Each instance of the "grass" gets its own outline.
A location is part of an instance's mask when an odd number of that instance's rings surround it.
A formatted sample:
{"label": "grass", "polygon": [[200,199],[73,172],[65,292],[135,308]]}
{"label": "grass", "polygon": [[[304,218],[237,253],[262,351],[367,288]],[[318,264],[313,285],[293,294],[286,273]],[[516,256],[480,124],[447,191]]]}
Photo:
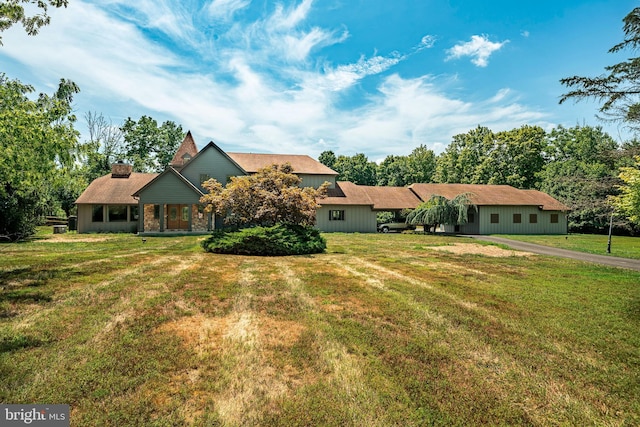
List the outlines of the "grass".
{"label": "grass", "polygon": [[622,236],[612,236],[611,243],[611,254],[607,253],[608,239],[608,235],[580,234],[571,234],[567,235],[499,235],[502,237],[559,248],[603,255],[608,255],[633,259],[640,259],[640,238],[636,237]]}
{"label": "grass", "polygon": [[[327,253],[307,256],[270,258],[207,254],[200,247],[201,237],[140,238],[130,235],[44,235],[29,243],[0,245],[0,401],[7,403],[65,403],[71,405],[71,424],[80,426],[129,425],[151,426],[180,425],[369,425],[638,425],[640,414],[640,273],[541,256],[515,256],[492,245],[486,255],[465,253],[469,240],[425,235],[326,234]],[[433,249],[456,245],[456,253]]]}

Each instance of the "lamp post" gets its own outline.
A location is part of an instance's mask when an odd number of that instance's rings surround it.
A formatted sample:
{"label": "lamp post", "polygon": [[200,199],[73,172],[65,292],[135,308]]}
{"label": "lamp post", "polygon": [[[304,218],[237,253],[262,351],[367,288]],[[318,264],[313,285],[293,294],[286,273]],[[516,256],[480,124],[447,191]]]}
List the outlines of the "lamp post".
{"label": "lamp post", "polygon": [[611,254],[611,245],[612,233],[612,229],[613,217],[614,213],[612,210],[610,218],[609,231],[608,238],[607,253]]}

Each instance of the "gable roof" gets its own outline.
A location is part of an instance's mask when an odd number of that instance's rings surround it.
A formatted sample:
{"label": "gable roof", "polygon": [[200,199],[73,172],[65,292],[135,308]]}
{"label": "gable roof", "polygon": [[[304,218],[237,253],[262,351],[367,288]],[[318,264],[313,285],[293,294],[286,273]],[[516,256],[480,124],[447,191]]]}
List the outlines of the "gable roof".
{"label": "gable roof", "polygon": [[156,176],[151,180],[143,186],[137,189],[132,195],[136,197],[142,192],[151,186],[163,177],[168,174],[173,174],[181,181],[190,189],[198,195],[203,197],[204,193],[188,180],[178,171],[174,167],[169,166],[160,174]]}
{"label": "gable roof", "polygon": [[184,164],[184,156],[187,155],[191,158],[195,157],[198,153],[197,147],[190,131],[188,131],[183,141],[176,152],[170,164],[171,166],[181,168]]}
{"label": "gable roof", "polygon": [[289,163],[293,168],[293,173],[298,174],[321,175],[338,175],[338,173],[321,163],[307,155],[262,154],[250,153],[226,153],[239,165],[248,173],[255,173],[260,169],[275,164],[280,164]]}
{"label": "gable roof", "polygon": [[112,177],[112,174],[105,175],[94,180],[76,200],[75,204],[138,204],[137,200],[134,199],[133,195],[137,190],[151,182],[159,174],[151,173],[131,173],[128,178],[116,177]]}
{"label": "gable roof", "polygon": [[462,184],[441,184],[422,183],[418,184],[413,184],[409,186],[424,202],[434,195],[439,195],[448,199],[452,199],[461,194],[468,194],[469,198],[473,204],[480,206],[500,205],[509,206],[538,206],[544,210],[551,210],[568,211],[570,208],[547,194],[536,190],[522,190],[506,185]]}
{"label": "gable roof", "polygon": [[246,170],[231,157],[230,158],[229,154],[216,145],[212,140],[207,145],[200,150],[183,168],[187,168],[194,163],[194,159],[203,155],[207,150],[211,149],[215,150],[232,164],[236,167],[244,174],[250,173]]}

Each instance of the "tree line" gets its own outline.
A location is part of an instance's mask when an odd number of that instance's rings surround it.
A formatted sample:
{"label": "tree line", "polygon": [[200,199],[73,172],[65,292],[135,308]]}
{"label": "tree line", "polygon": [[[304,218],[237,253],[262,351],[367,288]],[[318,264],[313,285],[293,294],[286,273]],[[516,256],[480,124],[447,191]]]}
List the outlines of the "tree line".
{"label": "tree line", "polygon": [[[379,165],[360,153],[352,156],[338,155],[329,150],[320,154],[319,161],[339,173],[338,180],[347,180],[361,185],[404,186],[414,183],[452,183],[508,185],[522,189],[537,189],[547,193],[569,206],[572,210],[569,215],[569,227],[572,232],[601,232],[607,229],[613,208],[612,198],[620,195],[625,183],[620,176],[623,170],[627,173],[633,172],[635,161],[634,156],[640,155],[640,141],[634,140],[619,144],[599,127],[580,125],[569,128],[558,126],[547,133],[542,127],[525,125],[519,128],[507,131],[495,132],[486,127],[480,126],[465,133],[453,136],[452,141],[441,154],[437,155],[422,144],[406,156],[388,155]],[[618,216],[614,222],[618,232],[634,233],[638,231],[634,222],[625,216]]]}
{"label": "tree line", "polygon": [[[324,151],[318,160],[337,171],[340,179],[364,185],[402,186],[421,182],[507,184],[520,188],[543,190],[572,208],[569,218],[571,231],[597,232],[605,229],[614,208],[617,213],[616,229],[636,234],[640,225],[640,144],[637,139],[618,144],[599,127],[577,126],[570,128],[559,126],[547,133],[541,127],[526,125],[509,131],[496,132],[481,126],[454,137],[445,151],[437,156],[423,144],[406,156],[389,155],[378,165],[363,154],[347,156]],[[120,125],[114,125],[100,114],[88,113],[85,117],[89,131],[88,141],[80,142],[72,106],[73,98],[81,89],[70,80],[61,79],[55,93],[34,95],[34,87],[0,73],[0,240],[19,240],[32,234],[42,215],[72,212],[74,200],[92,180],[110,172],[110,165],[119,160],[131,163],[137,172],[162,171],[168,164],[184,136],[182,127],[169,120],[159,125],[152,117],[143,116],[137,121],[130,118]],[[560,80],[569,90],[559,102],[595,98],[603,103],[600,110],[607,120],[617,121],[634,130],[639,128],[640,118],[640,58],[634,57],[605,68],[606,74],[596,77],[573,76]],[[40,11],[30,17],[22,4],[35,3],[30,0],[15,0],[0,8],[0,32],[20,23],[31,36],[49,22],[47,7],[67,7],[67,0],[50,0],[36,3]],[[610,49],[612,54],[627,49],[634,51],[640,46],[640,8],[634,8],[623,20],[624,40]]]}

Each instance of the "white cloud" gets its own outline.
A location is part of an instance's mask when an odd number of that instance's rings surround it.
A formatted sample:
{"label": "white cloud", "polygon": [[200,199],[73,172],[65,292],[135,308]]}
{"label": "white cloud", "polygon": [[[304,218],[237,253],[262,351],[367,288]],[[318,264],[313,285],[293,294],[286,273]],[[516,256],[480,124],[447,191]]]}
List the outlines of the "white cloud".
{"label": "white cloud", "polygon": [[[406,154],[422,143],[440,153],[450,142],[452,134],[463,133],[480,124],[499,130],[511,129],[524,123],[539,124],[545,117],[514,102],[507,87],[485,101],[469,102],[447,94],[446,88],[452,84],[447,80],[426,75],[414,78],[405,78],[398,74],[385,75],[415,52],[364,56],[332,65],[324,56],[316,65],[305,62],[313,49],[347,40],[348,31],[338,35],[334,30],[316,27],[300,31],[313,2],[304,0],[294,9],[277,8],[273,15],[253,22],[238,22],[225,30],[226,44],[221,44],[205,65],[201,67],[196,52],[172,51],[163,47],[139,28],[141,21],[152,22],[147,2],[139,3],[139,18],[126,20],[106,12],[99,6],[76,0],[62,13],[57,14],[37,38],[25,36],[23,30],[3,33],[5,45],[0,52],[0,59],[8,57],[37,72],[40,85],[57,83],[60,77],[70,78],[82,87],[76,103],[85,107],[78,115],[90,110],[115,118],[147,114],[159,120],[172,120],[193,132],[199,146],[213,139],[228,151],[303,153],[315,156],[329,148],[340,154],[365,153],[374,160],[390,154]],[[201,37],[182,12],[175,11],[166,22],[185,22],[183,30],[164,33],[196,40]],[[367,77],[371,87],[359,98],[359,107],[343,106],[344,95]],[[245,6],[242,0],[217,1],[217,7],[237,10]],[[435,39],[426,35],[418,46],[431,47]]]}
{"label": "white cloud", "polygon": [[480,67],[486,67],[488,64],[488,58],[496,51],[502,48],[505,44],[509,42],[508,40],[501,42],[493,42],[489,41],[488,37],[484,35],[473,35],[469,42],[458,44],[447,50],[448,53],[447,60],[456,59],[467,56],[472,58],[471,62]]}
{"label": "white cloud", "polygon": [[235,13],[245,8],[250,4],[251,0],[213,0],[206,8],[207,11],[210,17],[221,19],[227,21],[231,19]]}

